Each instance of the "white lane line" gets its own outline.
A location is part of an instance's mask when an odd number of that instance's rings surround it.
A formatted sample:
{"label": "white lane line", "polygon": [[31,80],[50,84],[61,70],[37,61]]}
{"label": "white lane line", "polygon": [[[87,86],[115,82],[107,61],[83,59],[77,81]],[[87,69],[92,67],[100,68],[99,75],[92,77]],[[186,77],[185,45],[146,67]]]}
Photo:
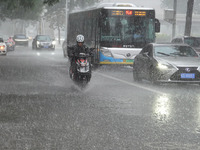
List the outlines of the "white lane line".
{"label": "white lane line", "polygon": [[137,87],[151,92],[164,95],[168,93],[166,93],[162,92],[155,89],[154,91],[154,89],[142,86],[136,83],[127,82],[127,81],[119,79],[119,78],[114,77],[107,75],[97,72],[94,72],[97,74],[107,78],[121,82],[125,84],[127,84],[131,86]]}

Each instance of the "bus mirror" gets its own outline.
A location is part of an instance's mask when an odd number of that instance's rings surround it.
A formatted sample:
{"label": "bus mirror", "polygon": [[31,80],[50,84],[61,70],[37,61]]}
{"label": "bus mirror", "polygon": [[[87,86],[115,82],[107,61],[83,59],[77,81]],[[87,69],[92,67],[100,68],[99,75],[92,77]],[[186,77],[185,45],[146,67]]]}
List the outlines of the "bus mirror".
{"label": "bus mirror", "polygon": [[155,19],[155,32],[160,32],[160,23],[158,19]]}

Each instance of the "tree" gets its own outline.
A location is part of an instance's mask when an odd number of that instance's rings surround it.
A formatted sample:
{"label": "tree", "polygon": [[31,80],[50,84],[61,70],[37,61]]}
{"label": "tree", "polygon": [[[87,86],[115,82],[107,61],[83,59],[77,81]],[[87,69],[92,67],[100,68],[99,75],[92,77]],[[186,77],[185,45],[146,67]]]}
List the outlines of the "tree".
{"label": "tree", "polygon": [[36,20],[39,16],[42,9],[41,5],[44,4],[40,1],[42,0],[21,0],[17,1],[9,0],[1,0],[0,3],[1,8],[0,8],[1,20],[5,20],[6,18],[11,19],[15,19],[32,20]]}
{"label": "tree", "polygon": [[13,19],[29,19],[33,20],[38,19],[40,13],[41,13],[43,5],[47,4],[48,5],[54,5],[54,4],[59,2],[59,0],[42,0],[44,1],[38,0],[0,0],[0,20],[5,20],[6,18]]}
{"label": "tree", "polygon": [[43,3],[45,4],[49,4],[47,5],[52,6],[57,3],[61,1],[62,0],[44,0]]}
{"label": "tree", "polygon": [[48,10],[45,16],[46,20],[47,21],[51,24],[50,25],[49,27],[53,29],[57,29],[58,31],[58,35],[59,43],[60,45],[60,30],[65,27],[66,21],[66,13],[65,8],[66,4],[66,0],[60,0],[60,2],[55,4],[52,6],[47,7],[47,11]]}
{"label": "tree", "polygon": [[[59,42],[60,44],[60,30],[63,28],[65,28],[66,22],[66,0],[59,0],[59,3],[58,0],[49,0],[48,7],[47,6],[48,12],[46,15],[46,19],[50,24],[50,28],[59,30],[58,31],[58,36]],[[94,4],[101,1],[101,0],[68,0],[69,11],[71,11],[77,7],[79,8],[83,8]],[[45,3],[47,3],[46,0]]]}

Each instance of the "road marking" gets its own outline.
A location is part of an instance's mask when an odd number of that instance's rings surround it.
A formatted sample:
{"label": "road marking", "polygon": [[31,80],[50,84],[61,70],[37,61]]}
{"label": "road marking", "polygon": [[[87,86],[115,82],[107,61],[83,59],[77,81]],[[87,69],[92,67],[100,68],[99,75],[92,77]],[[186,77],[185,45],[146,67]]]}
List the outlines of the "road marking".
{"label": "road marking", "polygon": [[137,87],[151,92],[163,95],[166,95],[167,93],[162,92],[155,89],[154,91],[154,89],[142,86],[136,83],[134,83],[123,80],[120,79],[112,76],[106,75],[98,72],[94,72],[97,74],[107,78],[121,82],[125,84],[127,84],[131,86]]}

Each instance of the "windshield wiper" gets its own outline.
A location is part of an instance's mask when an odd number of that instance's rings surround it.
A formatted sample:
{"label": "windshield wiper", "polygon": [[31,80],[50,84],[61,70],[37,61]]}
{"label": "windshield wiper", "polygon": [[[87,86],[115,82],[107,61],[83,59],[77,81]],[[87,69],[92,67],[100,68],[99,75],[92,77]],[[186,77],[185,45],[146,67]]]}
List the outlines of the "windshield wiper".
{"label": "windshield wiper", "polygon": [[175,53],[171,53],[169,54],[176,55],[180,55],[180,52],[173,52]]}
{"label": "windshield wiper", "polygon": [[166,55],[164,56],[169,56],[171,55],[161,52],[156,52],[159,54]]}

